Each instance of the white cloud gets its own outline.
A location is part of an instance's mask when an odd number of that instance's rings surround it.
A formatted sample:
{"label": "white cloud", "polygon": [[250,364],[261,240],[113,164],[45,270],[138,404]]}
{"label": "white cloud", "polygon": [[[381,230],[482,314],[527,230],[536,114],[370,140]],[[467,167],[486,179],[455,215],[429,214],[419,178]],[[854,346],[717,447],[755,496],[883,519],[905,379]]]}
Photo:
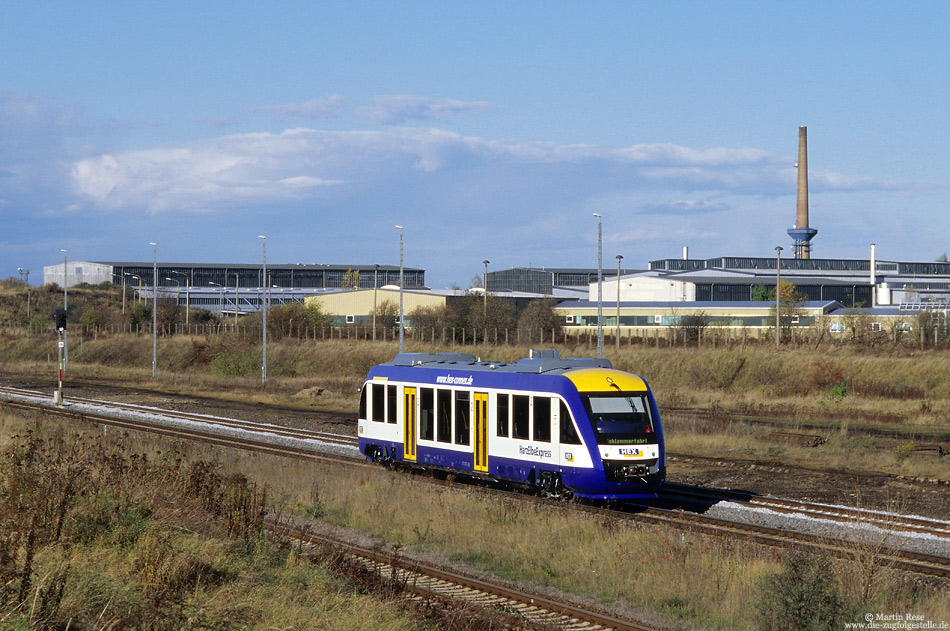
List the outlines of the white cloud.
{"label": "white cloud", "polygon": [[387,95],[374,97],[374,106],[360,108],[360,114],[364,119],[377,123],[391,125],[400,124],[412,120],[422,120],[441,119],[483,112],[493,108],[492,103],[483,101],[469,102],[452,99],[441,99],[429,97],[412,95]]}
{"label": "white cloud", "polygon": [[[619,149],[589,145],[558,145],[551,143],[510,143],[467,137],[444,130],[400,127],[374,131],[326,131],[303,128],[224,136],[181,145],[100,155],[75,162],[71,172],[75,192],[104,210],[193,211],[308,198],[332,189],[341,195],[370,196],[397,188],[428,191],[426,195],[478,206],[488,194],[507,203],[526,195],[537,205],[550,198],[591,199],[649,189],[652,196],[638,205],[641,212],[678,215],[707,213],[729,208],[727,202],[679,201],[738,195],[765,196],[794,195],[794,170],[788,171],[785,158],[747,147],[700,149],[668,144],[643,144]],[[868,179],[815,175],[826,189],[872,188],[879,185]]]}
{"label": "white cloud", "polygon": [[342,111],[346,104],[345,98],[341,95],[331,95],[296,104],[288,104],[272,105],[255,108],[255,110],[271,114],[282,120],[291,119],[323,119],[335,117]]}

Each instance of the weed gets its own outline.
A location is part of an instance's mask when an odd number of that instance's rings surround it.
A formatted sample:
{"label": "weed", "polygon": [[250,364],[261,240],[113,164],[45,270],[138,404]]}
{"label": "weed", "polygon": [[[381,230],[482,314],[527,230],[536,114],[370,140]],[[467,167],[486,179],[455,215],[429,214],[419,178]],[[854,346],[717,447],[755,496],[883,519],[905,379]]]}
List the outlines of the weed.
{"label": "weed", "polygon": [[830,388],[828,388],[824,394],[824,399],[834,402],[838,402],[844,399],[848,395],[847,384],[843,380],[833,384]]}
{"label": "weed", "polygon": [[893,453],[895,460],[899,463],[903,462],[914,453],[915,446],[912,444],[905,443],[897,446],[893,449]]}

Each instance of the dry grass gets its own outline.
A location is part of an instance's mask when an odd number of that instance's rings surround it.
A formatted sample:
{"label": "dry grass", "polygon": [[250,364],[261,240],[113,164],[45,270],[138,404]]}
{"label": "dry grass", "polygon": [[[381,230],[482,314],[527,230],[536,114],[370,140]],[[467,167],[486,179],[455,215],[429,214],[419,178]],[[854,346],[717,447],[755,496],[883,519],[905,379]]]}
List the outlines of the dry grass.
{"label": "dry grass", "polygon": [[[781,558],[775,553],[695,534],[652,527],[641,528],[603,517],[567,513],[542,506],[534,507],[479,489],[431,487],[408,475],[379,469],[352,469],[335,465],[311,464],[134,434],[126,441],[129,452],[143,453],[149,459],[172,453],[183,462],[219,460],[221,476],[231,470],[271,485],[270,501],[277,512],[313,516],[330,525],[383,538],[394,549],[412,550],[433,560],[460,563],[474,570],[571,593],[668,626],[755,629],[757,595],[763,587],[763,578],[781,570]],[[209,615],[251,619],[255,610],[274,624],[270,628],[293,628],[309,608],[342,607],[337,628],[368,628],[348,625],[345,605],[331,599],[313,603],[314,593],[336,597],[343,588],[331,584],[327,587],[287,556],[266,565],[251,583],[240,582],[201,592],[201,606]],[[835,563],[835,574],[844,594],[860,603],[863,611],[902,611],[926,615],[933,620],[950,620],[950,592],[916,583],[889,571],[878,572],[871,583],[863,579],[875,562],[866,545],[852,561]],[[117,558],[115,549],[98,549],[101,560],[76,558],[71,567],[114,567],[120,576],[141,575],[143,553],[151,548],[181,550],[176,561],[155,570],[157,576],[188,576],[188,567],[224,568],[237,575],[250,570],[229,564],[226,544],[195,543],[188,533],[166,531],[167,540],[137,545],[138,556]],[[119,581],[99,569],[74,573],[95,595],[112,594]],[[365,600],[352,607],[381,615],[379,602]],[[0,429],[4,437],[22,420],[6,417]],[[52,577],[64,565],[61,559],[43,567]],[[293,597],[289,585],[306,585],[307,596]],[[388,627],[388,622],[380,621],[370,628]]]}
{"label": "dry grass", "polygon": [[[357,472],[337,470],[298,471],[294,477],[282,463],[256,456],[252,467],[268,478],[288,480],[281,497],[287,508],[322,516],[322,520],[380,537],[440,559],[450,559],[501,577],[566,591],[643,616],[658,613],[667,617],[667,623],[746,629],[754,628],[756,598],[763,577],[780,570],[780,557],[775,553],[695,534],[656,528],[641,528],[594,516],[567,514],[544,507],[533,507],[479,490],[456,488],[442,491],[419,483],[410,476],[383,471]],[[881,573],[876,591],[859,603],[866,608],[884,607],[924,613],[937,620],[950,619],[946,588],[935,591],[892,573]],[[847,596],[856,595],[847,582],[849,576],[860,575],[875,561],[858,555],[853,561],[835,564]]]}
{"label": "dry grass", "polygon": [[849,433],[830,426],[823,431],[811,427],[803,428],[790,424],[786,431],[821,436],[826,442],[814,447],[776,443],[770,436],[774,428],[754,423],[728,422],[700,419],[669,413],[663,419],[667,448],[678,454],[728,459],[763,460],[818,469],[846,471],[872,471],[920,478],[945,480],[950,479],[950,461],[945,457],[926,455],[912,456],[914,441],[910,438],[890,438]]}
{"label": "dry grass", "polygon": [[[61,425],[34,424],[31,420],[4,414],[0,418],[3,442],[0,454],[0,629],[139,629],[177,631],[181,629],[334,629],[344,631],[375,628],[408,630],[434,628],[396,603],[359,592],[347,579],[329,575],[332,568],[312,564],[285,542],[264,540],[260,523],[267,494],[240,474],[225,474],[217,464],[199,460],[181,460],[175,449],[163,456],[146,440],[145,456],[95,432],[83,435],[65,434]],[[465,625],[443,629],[469,629]]]}

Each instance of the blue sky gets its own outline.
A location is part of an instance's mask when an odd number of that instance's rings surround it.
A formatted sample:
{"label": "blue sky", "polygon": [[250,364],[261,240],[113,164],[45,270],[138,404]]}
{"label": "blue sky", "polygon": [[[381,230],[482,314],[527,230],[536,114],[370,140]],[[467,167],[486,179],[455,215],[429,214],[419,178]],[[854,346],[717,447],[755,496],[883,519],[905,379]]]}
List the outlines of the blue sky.
{"label": "blue sky", "polygon": [[151,260],[154,241],[160,261],[253,263],[261,259],[260,233],[266,235],[269,263],[398,264],[398,224],[405,225],[405,264],[425,268],[430,286],[468,286],[487,258],[494,269],[517,266],[596,267],[596,212],[603,216],[605,268],[621,253],[629,266],[643,268],[652,259],[678,257],[687,245],[692,257],[773,256],[775,246],[791,247],[786,231],[794,222],[798,126],[808,126],[811,222],[815,257],[867,258],[872,241],[881,259],[933,260],[950,249],[948,99],[950,3],[936,2],[417,2],[53,2],[9,0],[0,9],[0,279],[29,267],[31,284],[42,283],[42,266],[62,262],[61,248],[74,260]]}

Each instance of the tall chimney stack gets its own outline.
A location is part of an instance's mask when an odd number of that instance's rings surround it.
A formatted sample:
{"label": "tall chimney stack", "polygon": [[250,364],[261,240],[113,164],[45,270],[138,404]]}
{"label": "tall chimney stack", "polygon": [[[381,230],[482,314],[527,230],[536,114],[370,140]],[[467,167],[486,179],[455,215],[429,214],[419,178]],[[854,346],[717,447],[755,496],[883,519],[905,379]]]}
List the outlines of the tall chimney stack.
{"label": "tall chimney stack", "polygon": [[809,224],[808,189],[807,148],[807,127],[801,126],[799,129],[799,138],[797,172],[797,197],[796,218],[795,227],[800,228],[807,228]]}
{"label": "tall chimney stack", "polygon": [[809,227],[808,183],[807,160],[807,127],[800,125],[797,171],[797,195],[796,218],[795,226],[787,231],[794,242],[795,259],[810,259],[810,241],[817,234],[817,230]]}

